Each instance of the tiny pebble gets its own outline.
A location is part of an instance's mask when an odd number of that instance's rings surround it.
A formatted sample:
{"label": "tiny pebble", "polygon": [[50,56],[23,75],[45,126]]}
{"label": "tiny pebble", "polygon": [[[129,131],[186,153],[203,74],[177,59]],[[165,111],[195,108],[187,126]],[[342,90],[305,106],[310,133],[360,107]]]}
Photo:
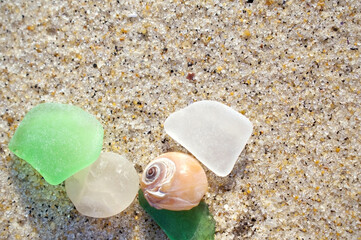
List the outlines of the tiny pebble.
{"label": "tiny pebble", "polygon": [[129,18],[135,18],[139,16],[135,13],[132,13],[127,15]]}

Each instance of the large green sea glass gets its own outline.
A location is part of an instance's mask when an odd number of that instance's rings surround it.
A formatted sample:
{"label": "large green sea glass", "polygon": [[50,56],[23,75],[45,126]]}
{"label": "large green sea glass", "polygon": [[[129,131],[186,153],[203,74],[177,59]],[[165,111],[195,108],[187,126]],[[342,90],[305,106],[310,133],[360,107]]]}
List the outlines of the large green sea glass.
{"label": "large green sea glass", "polygon": [[36,106],[27,113],[17,129],[9,144],[9,149],[16,155],[31,164],[44,178],[49,183],[53,185],[59,184],[72,175],[97,160],[101,152],[103,141],[103,127],[95,117],[76,106],[56,103],[44,103]]}
{"label": "large green sea glass", "polygon": [[207,207],[206,203],[202,200],[198,206],[186,211],[180,211],[158,210],[155,208],[151,207],[147,201],[144,197],[143,192],[139,189],[138,195],[140,204],[145,210],[157,223],[163,230],[171,240],[213,240],[215,232],[215,222]]}

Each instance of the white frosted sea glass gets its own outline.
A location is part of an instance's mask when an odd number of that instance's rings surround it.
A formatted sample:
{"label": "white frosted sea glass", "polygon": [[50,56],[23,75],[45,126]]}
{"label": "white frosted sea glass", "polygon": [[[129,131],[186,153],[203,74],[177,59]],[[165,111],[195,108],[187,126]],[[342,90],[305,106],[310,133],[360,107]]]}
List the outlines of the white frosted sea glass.
{"label": "white frosted sea glass", "polygon": [[253,127],[252,123],[246,117],[229,107],[221,103],[214,101],[201,101],[191,104],[185,108],[171,114],[166,120],[164,126],[166,133],[192,153],[195,157],[218,176],[227,176],[232,170],[238,157],[244,148],[248,140],[252,133]]}
{"label": "white frosted sea glass", "polygon": [[65,185],[67,194],[79,212],[84,215],[97,218],[103,218],[112,216],[119,213],[128,207],[134,199],[139,189],[139,177],[132,163],[127,160],[124,156],[110,152],[102,152],[97,160],[91,165],[73,175],[65,181]]}

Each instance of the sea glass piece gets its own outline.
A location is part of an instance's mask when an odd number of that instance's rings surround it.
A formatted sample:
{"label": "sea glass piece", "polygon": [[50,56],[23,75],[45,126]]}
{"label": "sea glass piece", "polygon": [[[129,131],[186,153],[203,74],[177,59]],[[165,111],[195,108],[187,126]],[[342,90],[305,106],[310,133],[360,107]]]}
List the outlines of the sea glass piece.
{"label": "sea glass piece", "polygon": [[53,185],[59,184],[72,175],[95,161],[98,157],[101,151],[103,142],[103,128],[99,121],[92,115],[78,107],[71,105],[55,103],[44,103],[36,106],[29,111],[21,122],[16,131],[9,144],[9,148],[14,154],[23,159],[34,167],[44,178],[49,183]]}
{"label": "sea glass piece", "polygon": [[239,156],[252,133],[253,127],[252,123],[244,116],[231,108],[221,103],[214,101],[201,101],[191,104],[185,108],[171,114],[166,120],[164,126],[166,133],[192,153],[195,157],[218,176],[227,176],[232,170]]}
{"label": "sea glass piece", "polygon": [[212,215],[210,213],[208,207],[204,201],[201,201],[199,205],[195,207],[190,210],[182,211],[172,211],[163,209],[161,210],[151,207],[144,197],[143,193],[140,189],[138,195],[140,204],[144,210],[148,213],[163,230],[171,240],[210,240],[214,239],[215,229],[215,222]]}
{"label": "sea glass piece", "polygon": [[102,152],[97,160],[91,165],[75,174],[66,180],[65,183],[66,191],[68,196],[80,213],[87,216],[98,218],[106,218],[118,214],[129,206],[135,198],[139,188],[139,177],[132,163],[127,160],[124,156],[110,152]]}

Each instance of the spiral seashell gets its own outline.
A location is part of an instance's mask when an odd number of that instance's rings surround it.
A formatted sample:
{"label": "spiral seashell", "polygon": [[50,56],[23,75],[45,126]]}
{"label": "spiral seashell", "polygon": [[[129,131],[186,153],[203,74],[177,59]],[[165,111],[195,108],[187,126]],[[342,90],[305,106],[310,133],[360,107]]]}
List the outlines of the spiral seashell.
{"label": "spiral seashell", "polygon": [[148,164],[142,176],[141,183],[141,188],[145,197],[150,205],[158,209],[165,209],[177,211],[188,210],[198,205],[208,188],[208,184],[205,172],[199,162],[191,156],[183,153],[175,152],[170,152],[161,155]]}

